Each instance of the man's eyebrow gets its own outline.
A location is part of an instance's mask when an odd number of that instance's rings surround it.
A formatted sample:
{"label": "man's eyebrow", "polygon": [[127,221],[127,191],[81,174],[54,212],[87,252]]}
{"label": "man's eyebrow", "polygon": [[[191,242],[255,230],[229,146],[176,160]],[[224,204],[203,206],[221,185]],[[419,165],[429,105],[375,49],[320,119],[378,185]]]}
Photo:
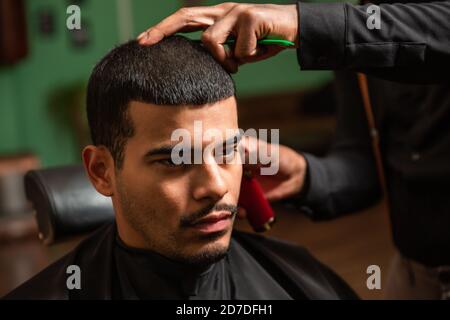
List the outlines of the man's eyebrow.
{"label": "man's eyebrow", "polygon": [[[157,148],[151,149],[143,156],[146,158],[157,155],[171,155],[172,151],[175,146],[176,145],[164,145]],[[240,132],[225,140],[222,144],[224,148],[228,145],[233,145],[239,143],[242,138],[242,134]],[[193,148],[190,149],[193,150]]]}
{"label": "man's eyebrow", "polygon": [[175,146],[169,145],[165,145],[157,148],[151,149],[143,156],[146,158],[157,155],[171,155],[172,151]]}

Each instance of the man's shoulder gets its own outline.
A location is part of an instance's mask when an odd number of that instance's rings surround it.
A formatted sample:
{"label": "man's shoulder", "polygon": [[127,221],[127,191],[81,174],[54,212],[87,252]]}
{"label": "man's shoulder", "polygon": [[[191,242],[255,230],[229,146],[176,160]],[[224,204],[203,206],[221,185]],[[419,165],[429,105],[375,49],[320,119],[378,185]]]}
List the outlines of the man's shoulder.
{"label": "man's shoulder", "polygon": [[297,257],[305,257],[310,258],[312,257],[308,250],[301,246],[291,242],[279,239],[272,237],[267,237],[259,234],[251,233],[235,230],[233,233],[233,239],[243,246],[247,248],[256,249],[265,251],[267,250],[280,255],[293,254]]}
{"label": "man's shoulder", "polygon": [[38,299],[47,300],[59,299],[63,300],[68,298],[67,291],[62,289],[66,287],[66,278],[65,273],[73,258],[75,249],[49,266],[2,298],[6,300],[40,300]]}
{"label": "man's shoulder", "polygon": [[71,251],[61,258],[25,282],[2,298],[6,300],[53,300],[51,299],[64,300],[69,299],[69,291],[67,287],[67,280],[72,272],[68,267],[74,265],[78,266],[83,270],[87,270],[91,268],[88,264],[99,265],[98,260],[103,260],[105,254],[104,250],[99,250],[100,246],[109,240],[112,225],[106,225],[100,228],[91,235],[85,239]]}
{"label": "man's shoulder", "polygon": [[233,231],[233,239],[249,252],[254,255],[257,254],[259,258],[267,257],[271,261],[275,263],[284,265],[288,263],[304,270],[309,270],[321,268],[322,264],[317,259],[311,255],[307,249],[297,244],[276,238],[263,236],[259,234],[250,233],[238,231]]}
{"label": "man's shoulder", "polygon": [[310,299],[357,299],[358,297],[350,287],[333,271],[322,263],[312,255],[303,247],[287,241],[239,231],[233,231],[233,239],[249,253],[268,270],[282,277],[291,287],[295,287],[302,292],[297,291],[296,297]]}

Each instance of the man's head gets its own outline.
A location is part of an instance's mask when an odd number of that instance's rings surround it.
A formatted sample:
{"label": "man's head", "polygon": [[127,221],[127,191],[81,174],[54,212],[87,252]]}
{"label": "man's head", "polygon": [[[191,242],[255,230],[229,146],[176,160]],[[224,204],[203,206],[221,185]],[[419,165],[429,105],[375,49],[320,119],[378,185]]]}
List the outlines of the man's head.
{"label": "man's head", "polygon": [[[201,121],[202,130],[215,129],[223,134],[222,139],[230,139],[230,129],[237,130],[237,114],[233,79],[200,45],[179,36],[167,38],[154,46],[140,46],[134,40],[114,49],[101,60],[93,70],[88,86],[87,110],[93,145],[87,146],[83,152],[83,160],[89,176],[97,191],[112,198],[119,234],[126,243],[132,246],[153,250],[169,258],[196,264],[209,263],[222,256],[228,248],[239,192],[242,170],[240,155],[235,148],[224,150],[224,157],[237,158],[235,162],[216,163],[217,155],[205,153],[205,157],[215,160],[194,164],[173,165],[170,149],[179,142],[171,140],[172,132],[182,128],[191,133],[192,139],[199,134],[194,132],[194,121]],[[200,145],[194,145],[194,141],[181,141],[193,144],[193,148],[202,148],[214,140],[201,134]]]}

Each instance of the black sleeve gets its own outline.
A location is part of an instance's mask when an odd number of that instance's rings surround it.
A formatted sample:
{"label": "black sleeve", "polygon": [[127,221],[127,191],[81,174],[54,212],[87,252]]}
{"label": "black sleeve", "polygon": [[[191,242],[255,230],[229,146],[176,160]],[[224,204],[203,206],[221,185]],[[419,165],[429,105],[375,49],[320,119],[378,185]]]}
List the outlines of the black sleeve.
{"label": "black sleeve", "polygon": [[298,203],[305,213],[316,219],[331,218],[343,213],[353,212],[369,206],[380,198],[380,191],[375,162],[372,150],[371,142],[361,97],[358,90],[356,74],[349,72],[341,71],[336,73],[335,83],[338,103],[337,122],[335,140],[329,153],[322,159],[311,154],[304,153],[307,164],[307,174],[308,178],[307,189],[303,191]]}
{"label": "black sleeve", "polygon": [[383,78],[400,81],[425,83],[449,81],[448,73],[450,69],[450,1],[440,1],[440,2],[397,4],[380,4],[380,28],[369,29],[366,22],[373,11],[368,14],[367,9],[373,4],[355,5],[344,3],[298,3],[299,17],[299,48],[297,52],[298,62],[303,70],[324,70],[351,69],[361,71]]}

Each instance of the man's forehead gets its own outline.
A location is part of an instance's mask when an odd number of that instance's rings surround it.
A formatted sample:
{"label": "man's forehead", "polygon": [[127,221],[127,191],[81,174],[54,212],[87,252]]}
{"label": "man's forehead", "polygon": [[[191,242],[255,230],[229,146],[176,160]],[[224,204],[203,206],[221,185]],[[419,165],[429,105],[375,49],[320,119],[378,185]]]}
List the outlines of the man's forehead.
{"label": "man's forehead", "polygon": [[136,137],[145,136],[156,142],[170,141],[173,132],[180,129],[186,130],[192,134],[200,132],[204,133],[208,133],[205,137],[207,140],[212,131],[222,132],[223,139],[233,135],[232,131],[238,130],[236,103],[233,97],[209,105],[199,106],[165,106],[133,101],[129,104],[128,113],[129,117],[133,124]]}

